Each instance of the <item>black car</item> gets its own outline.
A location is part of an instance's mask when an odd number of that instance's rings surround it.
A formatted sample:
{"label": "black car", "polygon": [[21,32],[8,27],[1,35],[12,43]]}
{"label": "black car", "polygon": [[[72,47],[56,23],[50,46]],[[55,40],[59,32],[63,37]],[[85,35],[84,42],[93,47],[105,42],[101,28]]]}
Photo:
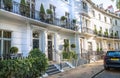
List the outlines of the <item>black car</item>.
{"label": "black car", "polygon": [[107,51],[107,52],[104,58],[104,66],[105,70],[109,70],[109,68],[120,68],[120,51]]}

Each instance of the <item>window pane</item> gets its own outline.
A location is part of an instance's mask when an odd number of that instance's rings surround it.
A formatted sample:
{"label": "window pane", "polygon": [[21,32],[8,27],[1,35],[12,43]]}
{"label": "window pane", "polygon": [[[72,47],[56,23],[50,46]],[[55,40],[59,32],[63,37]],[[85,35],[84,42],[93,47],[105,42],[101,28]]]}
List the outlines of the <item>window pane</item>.
{"label": "window pane", "polygon": [[39,48],[39,40],[37,39],[33,39],[33,50],[35,48]]}
{"label": "window pane", "polygon": [[120,57],[120,52],[118,51],[111,51],[107,53],[107,56],[115,56]]}
{"label": "window pane", "polygon": [[3,43],[3,55],[9,54],[10,53],[11,41],[4,40]]}
{"label": "window pane", "polygon": [[3,34],[3,38],[11,38],[11,32],[7,31],[4,31]]}
{"label": "window pane", "polygon": [[39,33],[38,32],[34,32],[33,34],[33,38],[39,38]]}
{"label": "window pane", "polygon": [[0,29],[0,37],[2,37],[2,31]]}

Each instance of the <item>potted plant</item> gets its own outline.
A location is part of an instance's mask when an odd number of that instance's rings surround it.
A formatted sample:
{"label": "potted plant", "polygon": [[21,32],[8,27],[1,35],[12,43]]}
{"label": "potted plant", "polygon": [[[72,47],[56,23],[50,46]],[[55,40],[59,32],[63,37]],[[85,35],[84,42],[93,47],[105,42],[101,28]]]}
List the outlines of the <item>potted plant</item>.
{"label": "potted plant", "polygon": [[45,12],[43,4],[41,4],[40,9],[40,17],[41,21],[44,21],[45,19]]}
{"label": "potted plant", "polygon": [[113,32],[110,33],[111,38],[113,38]]}
{"label": "potted plant", "polygon": [[46,11],[47,13],[47,21],[50,23],[52,23],[53,19],[52,17],[52,13],[53,13],[51,9],[47,9]]}
{"label": "potted plant", "polygon": [[20,5],[20,14],[22,15],[26,15],[26,5],[25,0],[21,0]]}
{"label": "potted plant", "polygon": [[51,15],[53,13],[51,9],[48,9],[46,10],[47,14]]}
{"label": "potted plant", "polygon": [[9,11],[11,11],[12,7],[13,7],[12,4],[12,0],[3,0],[4,6],[5,9]]}
{"label": "potted plant", "polygon": [[63,46],[64,46],[64,50],[67,51],[68,46],[69,48],[69,43],[67,42],[65,42]]}
{"label": "potted plant", "polygon": [[99,32],[99,36],[102,36],[102,29],[100,29]]}
{"label": "potted plant", "polygon": [[25,6],[26,10],[26,16],[29,17],[30,17],[30,11],[31,13],[31,18],[34,18],[35,14],[34,13],[34,9],[30,9],[30,6],[27,2],[26,4],[26,8]]}
{"label": "potted plant", "polygon": [[64,21],[66,20],[66,17],[65,16],[61,16],[61,19],[59,20]]}
{"label": "potted plant", "polygon": [[16,57],[17,51],[18,53],[18,48],[16,47],[11,47],[10,50],[10,54],[11,58],[12,58]]}
{"label": "potted plant", "polygon": [[98,46],[96,52],[97,50],[97,54],[99,54],[99,50],[100,51]]}
{"label": "potted plant", "polygon": [[94,32],[97,36],[98,33],[96,28],[95,27]]}
{"label": "potted plant", "polygon": [[72,22],[74,24],[76,24],[76,19],[73,19]]}
{"label": "potted plant", "polygon": [[108,37],[108,31],[107,29],[104,33],[104,36],[107,37]]}
{"label": "potted plant", "polygon": [[64,26],[65,26],[65,20],[68,19],[64,16],[61,16],[60,21],[61,19],[61,25]]}
{"label": "potted plant", "polygon": [[71,48],[75,48],[77,46],[75,44],[71,44]]}

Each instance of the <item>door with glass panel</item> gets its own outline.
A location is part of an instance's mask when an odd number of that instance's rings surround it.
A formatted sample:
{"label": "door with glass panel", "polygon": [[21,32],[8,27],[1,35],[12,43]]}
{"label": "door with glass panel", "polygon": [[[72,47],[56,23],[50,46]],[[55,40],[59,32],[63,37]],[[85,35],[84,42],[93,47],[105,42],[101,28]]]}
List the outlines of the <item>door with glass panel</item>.
{"label": "door with glass panel", "polygon": [[52,61],[53,59],[53,52],[52,47],[53,49],[52,44],[52,35],[48,35],[48,57],[49,61]]}

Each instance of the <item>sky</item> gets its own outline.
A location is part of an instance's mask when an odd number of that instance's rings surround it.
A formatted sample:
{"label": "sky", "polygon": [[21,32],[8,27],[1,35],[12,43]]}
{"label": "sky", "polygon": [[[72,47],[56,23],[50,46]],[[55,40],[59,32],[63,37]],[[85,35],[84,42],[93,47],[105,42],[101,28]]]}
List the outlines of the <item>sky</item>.
{"label": "sky", "polygon": [[110,0],[92,0],[94,3],[99,5],[99,4],[103,3],[103,7],[106,9],[109,5],[113,5],[115,11],[116,9],[115,4],[116,6],[115,2],[113,2]]}

